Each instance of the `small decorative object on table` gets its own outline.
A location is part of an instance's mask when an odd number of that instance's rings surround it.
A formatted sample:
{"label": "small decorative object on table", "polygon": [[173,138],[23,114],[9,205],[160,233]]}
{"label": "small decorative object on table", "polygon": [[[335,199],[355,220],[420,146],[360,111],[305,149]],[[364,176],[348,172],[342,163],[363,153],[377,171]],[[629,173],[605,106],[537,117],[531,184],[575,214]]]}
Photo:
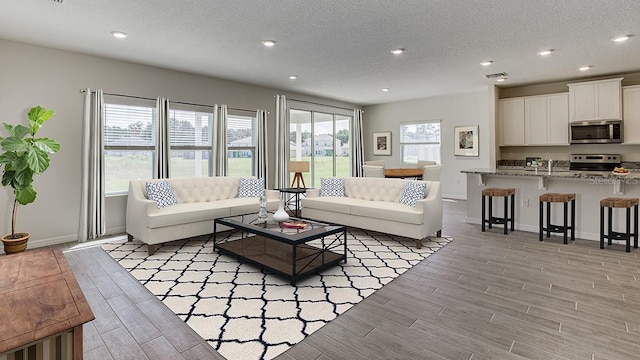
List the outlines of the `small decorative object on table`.
{"label": "small decorative object on table", "polygon": [[279,203],[279,205],[278,209],[273,215],[273,220],[277,222],[285,222],[289,220],[289,216],[287,212],[285,211],[284,206],[283,200],[281,199]]}
{"label": "small decorative object on table", "polygon": [[307,223],[301,221],[297,222],[292,221],[288,221],[280,224],[280,226],[283,228],[296,229],[304,229],[307,225]]}
{"label": "small decorative object on table", "polygon": [[266,198],[263,194],[260,198],[259,203],[260,208],[259,206],[258,220],[259,222],[263,222],[267,221],[268,216],[267,215],[267,210],[266,208],[267,202]]}

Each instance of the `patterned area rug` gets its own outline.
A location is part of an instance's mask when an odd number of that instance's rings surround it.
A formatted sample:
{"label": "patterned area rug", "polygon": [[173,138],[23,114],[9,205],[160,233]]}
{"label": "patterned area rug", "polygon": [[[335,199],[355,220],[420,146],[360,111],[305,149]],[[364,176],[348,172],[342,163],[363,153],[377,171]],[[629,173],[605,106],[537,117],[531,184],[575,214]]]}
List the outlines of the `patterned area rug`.
{"label": "patterned area rug", "polygon": [[299,280],[296,286],[291,286],[288,279],[251,264],[240,262],[235,258],[213,252],[213,241],[206,237],[189,239],[164,244],[151,256],[147,256],[147,246],[138,241],[103,244],[103,248],[137,279],[226,358],[231,360],[270,359],[285,351],[448,243],[452,239],[436,238],[424,242],[422,249],[416,249],[413,241],[406,239],[397,240],[388,235],[349,228],[348,233],[348,257],[347,262]]}

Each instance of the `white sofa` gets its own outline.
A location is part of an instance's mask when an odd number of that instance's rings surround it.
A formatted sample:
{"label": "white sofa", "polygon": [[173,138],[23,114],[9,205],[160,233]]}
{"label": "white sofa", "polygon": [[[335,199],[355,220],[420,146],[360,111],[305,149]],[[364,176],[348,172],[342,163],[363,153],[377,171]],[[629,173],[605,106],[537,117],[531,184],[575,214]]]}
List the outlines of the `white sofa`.
{"label": "white sofa", "polygon": [[[238,198],[239,177],[200,177],[196,178],[179,178],[163,179],[169,182],[179,203],[162,208],[158,208],[155,201],[149,200],[146,193],[146,182],[160,180],[131,180],[129,187],[126,214],[126,231],[130,242],[134,237],[148,245],[149,256],[154,253],[157,244],[179,239],[208,234],[213,232],[214,219],[224,217],[259,212],[259,198],[255,197]],[[268,211],[277,209],[279,200],[279,192],[275,190],[265,190]]]}
{"label": "white sofa", "polygon": [[430,181],[424,181],[427,185],[427,193],[425,198],[417,201],[415,208],[398,202],[404,187],[411,180],[380,178],[350,177],[344,179],[345,185],[345,197],[333,196],[320,197],[320,189],[308,189],[306,195],[302,200],[302,217],[310,219],[360,228],[406,237],[414,239],[417,248],[421,248],[423,239],[432,235],[441,236],[443,212],[440,182]]}

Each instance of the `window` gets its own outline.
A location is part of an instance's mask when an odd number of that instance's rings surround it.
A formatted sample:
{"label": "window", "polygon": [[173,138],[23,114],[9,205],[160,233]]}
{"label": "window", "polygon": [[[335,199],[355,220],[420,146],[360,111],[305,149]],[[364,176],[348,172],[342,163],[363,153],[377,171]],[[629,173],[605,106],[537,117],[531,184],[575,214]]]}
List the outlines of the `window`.
{"label": "window", "polygon": [[171,104],[169,114],[170,159],[170,177],[191,177],[210,176],[212,173],[212,162],[213,156],[211,139],[211,135],[213,115],[211,111],[205,108],[199,109],[196,107],[177,104]]}
{"label": "window", "polygon": [[310,161],[310,172],[302,174],[307,187],[319,186],[321,178],[335,176],[350,176],[350,124],[352,117],[341,113],[340,109],[324,107],[320,110],[290,109],[290,150],[289,159],[294,160]]}
{"label": "window", "polygon": [[256,142],[257,134],[255,117],[228,114],[227,119],[227,157],[228,155],[227,174],[230,176],[250,176],[255,175],[255,161]]}
{"label": "window", "polygon": [[153,159],[155,152],[155,129],[156,109],[155,102],[142,100],[131,103],[123,102],[120,98],[116,99],[105,98],[104,111],[104,149],[105,193],[109,194],[127,192],[130,179],[147,179],[152,177],[153,165]]}
{"label": "window", "polygon": [[400,138],[401,158],[403,163],[416,164],[418,160],[431,160],[441,164],[440,147],[440,121],[426,121],[414,123],[405,123],[400,125]]}

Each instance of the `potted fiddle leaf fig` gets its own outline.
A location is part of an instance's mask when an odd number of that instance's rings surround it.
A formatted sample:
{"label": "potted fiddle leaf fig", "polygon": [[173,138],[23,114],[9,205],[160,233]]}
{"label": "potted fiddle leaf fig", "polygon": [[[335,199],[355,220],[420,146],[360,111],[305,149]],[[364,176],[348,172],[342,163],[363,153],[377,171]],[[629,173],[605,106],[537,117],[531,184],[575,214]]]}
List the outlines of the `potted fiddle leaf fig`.
{"label": "potted fiddle leaf fig", "polygon": [[30,233],[16,232],[16,220],[18,205],[26,205],[35,201],[37,194],[32,185],[34,175],[43,173],[49,167],[50,161],[49,155],[57,152],[60,146],[58,142],[49,138],[36,136],[43,123],[51,118],[54,114],[54,110],[47,110],[39,105],[30,109],[28,113],[28,126],[4,124],[4,129],[10,134],[5,137],[0,137],[0,165],[3,171],[1,183],[4,186],[9,186],[13,189],[14,197],[11,226],[11,233],[3,236],[1,239],[4,245],[4,249],[6,254],[24,251],[27,246],[27,242],[30,237]]}

